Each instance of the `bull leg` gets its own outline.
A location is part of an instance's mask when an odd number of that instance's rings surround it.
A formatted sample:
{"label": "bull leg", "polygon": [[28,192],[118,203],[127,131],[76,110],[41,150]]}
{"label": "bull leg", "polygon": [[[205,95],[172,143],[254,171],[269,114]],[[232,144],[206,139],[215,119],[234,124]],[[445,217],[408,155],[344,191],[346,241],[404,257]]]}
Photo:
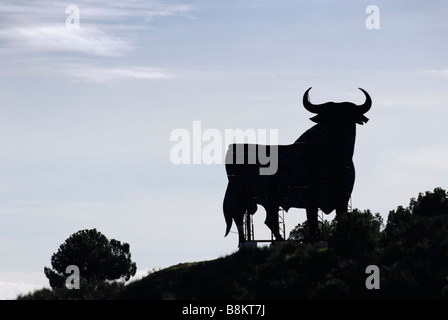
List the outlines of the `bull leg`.
{"label": "bull leg", "polygon": [[310,242],[314,242],[317,241],[318,237],[318,208],[316,207],[308,207],[310,208],[306,208],[307,219],[310,230]]}
{"label": "bull leg", "polygon": [[241,225],[237,224],[238,235],[239,237],[239,242],[238,246],[239,246],[244,242],[245,242],[243,227],[243,225]]}
{"label": "bull leg", "polygon": [[278,241],[282,241],[284,240],[279,231],[279,222],[278,211],[278,207],[271,207],[266,211],[267,213],[265,223],[269,228],[274,235],[276,240]]}
{"label": "bull leg", "polygon": [[239,246],[245,241],[244,234],[243,221],[243,217],[245,213],[245,210],[239,210],[238,213],[237,217],[234,219],[237,227],[239,239]]}
{"label": "bull leg", "polygon": [[339,221],[344,214],[347,213],[348,209],[348,201],[345,201],[337,206],[336,211],[336,221]]}

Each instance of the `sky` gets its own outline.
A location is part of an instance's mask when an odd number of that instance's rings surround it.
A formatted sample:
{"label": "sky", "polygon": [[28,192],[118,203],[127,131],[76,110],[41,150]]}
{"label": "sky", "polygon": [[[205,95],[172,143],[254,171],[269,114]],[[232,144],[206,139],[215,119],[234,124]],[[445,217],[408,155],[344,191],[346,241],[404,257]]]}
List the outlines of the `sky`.
{"label": "sky", "polygon": [[[43,270],[59,247],[70,235],[80,230],[95,228],[109,238],[128,243],[140,277],[155,268],[162,268],[179,263],[215,259],[236,251],[238,239],[234,231],[224,239],[225,225],[221,206],[228,181],[223,163],[174,164],[170,155],[175,142],[169,138],[174,130],[183,129],[190,133],[193,146],[194,122],[199,120],[202,131],[212,129],[223,134],[226,129],[278,130],[278,144],[290,144],[314,124],[301,102],[304,91],[310,87],[311,102],[346,101],[361,104],[365,98],[359,87],[369,92],[373,102],[366,125],[358,126],[354,158],[356,178],[352,199],[353,208],[380,213],[386,222],[389,211],[400,205],[407,206],[411,198],[437,187],[448,189],[448,145],[446,120],[448,116],[448,4],[444,1],[293,1],[244,0],[140,1],[4,1],[0,6],[0,299],[14,299],[18,294],[49,286]],[[305,209],[292,209],[285,215],[287,232],[305,219]],[[254,217],[256,238],[271,237],[263,223],[266,212],[261,206]],[[366,22],[373,13],[365,9],[370,5],[378,6],[377,29],[367,28]],[[79,8],[79,20],[67,9],[71,4]]]}

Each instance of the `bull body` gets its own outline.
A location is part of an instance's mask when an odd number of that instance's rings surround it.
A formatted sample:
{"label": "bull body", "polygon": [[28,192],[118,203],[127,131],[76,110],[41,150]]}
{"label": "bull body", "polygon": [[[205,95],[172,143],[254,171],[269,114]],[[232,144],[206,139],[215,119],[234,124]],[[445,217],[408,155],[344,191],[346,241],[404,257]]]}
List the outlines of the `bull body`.
{"label": "bull body", "polygon": [[[226,171],[229,179],[223,205],[224,213],[227,226],[226,235],[229,233],[233,220],[237,225],[240,243],[244,241],[243,226],[244,213],[253,214],[257,211],[257,204],[263,205],[267,213],[265,223],[271,230],[277,240],[282,240],[279,230],[278,219],[278,211],[280,207],[287,211],[292,207],[306,209],[308,222],[310,227],[312,239],[316,239],[318,235],[318,208],[327,214],[335,210],[338,217],[347,211],[348,202],[351,196],[355,179],[355,171],[352,159],[354,151],[356,131],[356,124],[362,124],[368,120],[363,114],[370,108],[371,100],[367,93],[361,89],[366,94],[366,103],[361,107],[348,102],[338,103],[331,102],[320,105],[312,105],[308,100],[308,92],[311,88],[306,91],[303,100],[306,109],[318,114],[310,120],[318,123],[305,132],[292,145],[268,146],[261,146],[268,152],[278,152],[278,169],[273,175],[260,175],[260,167],[266,166],[258,161],[251,164],[249,160],[258,158],[251,153],[258,153],[261,145],[242,144],[230,144],[226,156]],[[244,152],[244,162],[238,164],[235,159],[242,155],[237,152]]]}

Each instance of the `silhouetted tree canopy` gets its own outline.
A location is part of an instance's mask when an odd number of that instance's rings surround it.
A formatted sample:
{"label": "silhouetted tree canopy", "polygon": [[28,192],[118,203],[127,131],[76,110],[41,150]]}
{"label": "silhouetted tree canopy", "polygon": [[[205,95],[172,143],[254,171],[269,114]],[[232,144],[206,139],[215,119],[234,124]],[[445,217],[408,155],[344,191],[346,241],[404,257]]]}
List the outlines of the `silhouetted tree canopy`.
{"label": "silhouetted tree canopy", "polygon": [[[327,221],[319,222],[319,227],[322,240],[328,241],[330,246],[336,250],[341,254],[348,254],[352,255],[357,254],[362,255],[367,251],[371,251],[375,246],[379,239],[380,232],[383,225],[383,221],[379,212],[374,215],[369,210],[361,211],[355,208],[352,212],[348,212],[340,217],[339,221],[334,220],[330,222]],[[294,228],[290,233],[289,239],[307,242],[310,238],[310,230],[307,220]]]}
{"label": "silhouetted tree canopy", "polygon": [[57,288],[64,287],[68,274],[65,273],[67,266],[71,265],[75,265],[79,268],[80,274],[80,285],[96,285],[107,280],[115,280],[120,279],[129,280],[136,272],[136,265],[131,259],[130,246],[126,243],[122,243],[114,239],[109,240],[102,234],[95,229],[88,230],[86,229],[77,232],[71,235],[59,248],[57,252],[52,255],[51,260],[52,268],[45,267],[44,272],[49,281],[52,288]]}
{"label": "silhouetted tree canopy", "polygon": [[435,216],[443,214],[448,214],[448,193],[441,188],[435,188],[433,192],[426,191],[425,193],[419,193],[417,199],[412,198],[409,207],[411,212],[416,215]]}
{"label": "silhouetted tree canopy", "polygon": [[417,199],[411,197],[410,204],[406,209],[399,205],[397,209],[389,212],[385,233],[387,237],[392,238],[398,233],[399,233],[401,228],[414,217],[433,217],[441,215],[448,215],[448,194],[443,188],[435,188],[433,192],[427,191],[424,193],[419,193]]}
{"label": "silhouetted tree canopy", "polygon": [[402,206],[398,206],[396,210],[393,210],[389,211],[388,219],[387,222],[386,227],[384,231],[386,236],[391,237],[393,237],[397,232],[399,228],[400,224],[407,222],[411,219],[412,215],[411,211],[407,208],[403,208]]}
{"label": "silhouetted tree canopy", "polygon": [[340,217],[339,221],[334,221],[334,225],[331,236],[329,238],[329,246],[333,247],[339,254],[352,256],[353,257],[361,257],[369,253],[374,249],[378,242],[383,220],[382,219],[380,213],[372,214],[369,210],[361,211],[355,208],[352,212],[348,212]]}
{"label": "silhouetted tree canopy", "polygon": [[[310,229],[308,221],[304,221],[303,223],[299,223],[295,228],[291,230],[289,236],[288,240],[296,240],[305,242],[309,242],[313,236]],[[318,224],[320,239],[326,242],[331,235],[334,227],[333,222],[325,220],[323,222],[319,220]]]}

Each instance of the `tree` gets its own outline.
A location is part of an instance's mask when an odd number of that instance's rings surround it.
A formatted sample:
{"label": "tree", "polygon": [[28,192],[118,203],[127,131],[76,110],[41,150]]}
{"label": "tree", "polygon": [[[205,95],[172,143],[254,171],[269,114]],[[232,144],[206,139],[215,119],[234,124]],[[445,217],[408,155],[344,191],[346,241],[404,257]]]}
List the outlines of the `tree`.
{"label": "tree", "polygon": [[310,230],[308,221],[304,221],[303,223],[299,223],[293,230],[291,230],[289,237],[290,240],[296,240],[304,242],[304,241],[308,241],[308,239],[310,235]]}
{"label": "tree", "polygon": [[355,208],[352,212],[348,212],[340,217],[335,223],[332,233],[329,239],[329,246],[334,248],[340,254],[359,258],[363,257],[374,249],[378,242],[380,237],[381,228],[383,224],[383,220],[380,213],[372,214],[370,210],[366,210],[363,212]]}
{"label": "tree", "polygon": [[[312,236],[309,225],[307,220],[302,223],[300,223],[290,232],[289,239],[292,240],[296,240],[304,242],[311,242]],[[319,239],[323,241],[327,241],[332,232],[333,224],[326,220],[318,222],[319,234]]]}
{"label": "tree", "polygon": [[411,198],[409,206],[405,208],[398,206],[396,210],[389,211],[385,232],[386,238],[389,240],[395,240],[395,236],[402,232],[401,228],[406,227],[408,222],[417,217],[432,217],[445,214],[448,214],[448,193],[441,188],[435,188],[433,192],[427,191],[424,193],[419,193],[418,198]]}
{"label": "tree", "polygon": [[426,191],[425,194],[419,193],[418,199],[412,198],[410,202],[410,209],[413,214],[418,215],[434,216],[444,214],[448,214],[448,193],[444,189],[440,188],[435,188],[433,192]]}
{"label": "tree", "polygon": [[63,287],[69,274],[66,274],[66,268],[70,265],[76,265],[79,269],[80,285],[91,285],[96,286],[107,280],[112,280],[123,279],[126,281],[136,273],[136,265],[131,259],[130,248],[129,244],[112,239],[110,241],[102,234],[95,229],[87,229],[76,232],[72,235],[59,247],[58,252],[53,254],[51,258],[51,262],[52,268],[45,267],[44,272],[50,283],[50,285],[53,289]]}
{"label": "tree", "polygon": [[446,236],[448,232],[448,221],[447,194],[443,189],[437,188],[432,192],[419,193],[418,198],[412,198],[408,208],[399,207],[395,210],[390,212],[384,238],[381,245],[381,253],[376,260],[382,271],[382,280],[386,284],[380,288],[385,298],[399,297],[405,299],[424,299],[445,298],[448,286],[447,278],[448,272],[448,240]]}
{"label": "tree", "polygon": [[390,240],[394,235],[398,233],[399,228],[403,223],[407,222],[411,219],[412,215],[411,211],[407,208],[403,208],[402,206],[398,206],[396,210],[393,210],[389,211],[387,222],[386,226],[384,231],[386,236]]}

